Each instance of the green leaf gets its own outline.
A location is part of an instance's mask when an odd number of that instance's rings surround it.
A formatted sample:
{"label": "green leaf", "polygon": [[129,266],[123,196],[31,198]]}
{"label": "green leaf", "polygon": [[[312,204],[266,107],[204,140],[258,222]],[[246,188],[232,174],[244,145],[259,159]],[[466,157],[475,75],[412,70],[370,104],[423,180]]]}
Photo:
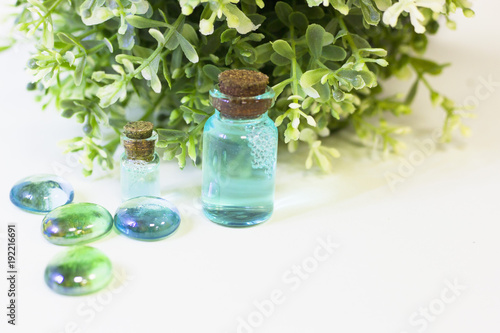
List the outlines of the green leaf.
{"label": "green leaf", "polygon": [[194,136],[189,136],[189,138],[187,144],[188,151],[188,155],[193,162],[197,161],[196,160],[196,149],[195,140]]}
{"label": "green leaf", "polygon": [[168,64],[165,57],[162,61],[162,67],[163,75],[170,89],[172,89],[172,84],[170,75],[168,67]]}
{"label": "green leaf", "polygon": [[221,43],[230,42],[237,37],[237,30],[235,29],[227,29],[222,33],[220,37]]}
{"label": "green leaf", "polygon": [[118,40],[119,48],[123,50],[130,50],[134,47],[135,43],[135,37],[134,39],[135,33],[135,29],[130,25],[126,24],[125,27],[126,28],[124,33],[122,34],[119,33],[117,36],[118,36]]}
{"label": "green leaf", "polygon": [[[345,98],[345,93],[339,89],[333,91],[332,96],[336,102],[342,102]],[[337,114],[337,118],[338,120],[338,116]]]}
{"label": "green leaf", "polygon": [[181,105],[180,108],[182,110],[185,112],[190,112],[201,115],[205,116],[209,116],[211,115],[201,110],[190,107],[189,106]]}
{"label": "green leaf", "polygon": [[306,169],[311,169],[313,164],[313,150],[310,150],[310,151],[306,160],[305,165]]}
{"label": "green leaf", "polygon": [[48,11],[47,7],[44,6],[43,3],[37,0],[28,0],[28,4],[29,3],[34,6],[38,8],[43,12],[47,12]]}
{"label": "green leaf", "polygon": [[97,118],[106,125],[108,124],[108,115],[97,105],[95,105],[92,109],[93,112],[96,117]]}
{"label": "green leaf", "polygon": [[279,20],[284,24],[287,26],[291,26],[290,25],[289,17],[293,11],[292,7],[288,4],[282,1],[278,1],[280,2],[277,2],[275,7],[275,11]]}
{"label": "green leaf", "polygon": [[89,26],[97,25],[107,21],[115,16],[112,10],[104,5],[104,1],[97,2],[93,0],[85,0],[80,7],[81,16],[83,23]]}
{"label": "green leaf", "polygon": [[157,73],[153,73],[151,76],[151,88],[152,88],[154,92],[159,93],[161,92],[162,84],[161,86],[161,81],[160,81],[158,76]]}
{"label": "green leaf", "polygon": [[334,36],[330,33],[329,32],[325,32],[323,36],[323,46],[330,45],[331,43],[332,45],[335,40]]}
{"label": "green leaf", "polygon": [[12,45],[6,45],[4,46],[0,46],[0,52],[6,51],[6,50],[10,49]]}
{"label": "green leaf", "polygon": [[284,80],[281,82],[272,87],[273,91],[274,90],[276,97],[280,95],[283,91],[286,86],[292,82],[293,82],[293,79],[291,78]]}
{"label": "green leaf", "polygon": [[186,139],[187,135],[184,131],[172,129],[168,129],[158,128],[156,130],[159,136],[161,136],[163,140],[171,141],[175,141],[181,139]]}
{"label": "green leaf", "polygon": [[318,68],[320,69],[316,69],[308,71],[302,74],[300,81],[301,86],[305,88],[311,87],[320,81],[322,77],[330,73],[330,70],[322,68]]}
{"label": "green leaf", "polygon": [[251,20],[254,25],[260,25],[266,20],[266,16],[255,13],[251,14],[247,14],[248,18]]}
{"label": "green leaf", "polygon": [[66,118],[70,118],[78,111],[76,111],[72,109],[67,109],[65,110],[61,113],[62,118],[63,117]]}
{"label": "green leaf", "polygon": [[319,150],[316,150],[314,155],[315,159],[316,162],[323,171],[327,171],[331,169],[331,163],[327,157]]}
{"label": "green leaf", "polygon": [[284,133],[285,137],[285,143],[287,143],[291,141],[295,141],[299,139],[300,133],[300,131],[292,126],[292,122],[289,122],[287,126],[287,128]]}
{"label": "green leaf", "polygon": [[381,48],[364,48],[360,49],[359,48],[359,52],[363,54],[363,53],[372,54],[378,56],[383,57],[387,56],[387,52],[385,49]]}
{"label": "green leaf", "polygon": [[386,67],[390,64],[386,61],[388,60],[382,59],[377,59],[376,58],[375,63],[382,67]]}
{"label": "green leaf", "polygon": [[468,8],[463,8],[463,13],[465,17],[470,18],[474,17],[475,16],[475,12],[472,9]]}
{"label": "green leaf", "polygon": [[331,90],[329,85],[328,84],[324,84],[318,83],[313,86],[314,90],[315,89],[319,96],[318,99],[321,103],[326,103],[330,98],[331,94]]}
{"label": "green leaf", "polygon": [[161,32],[156,29],[152,28],[147,32],[159,43],[157,44],[164,45],[165,43],[165,38]]}
{"label": "green leaf", "polygon": [[243,41],[251,41],[258,42],[262,41],[265,37],[265,35],[264,34],[256,33],[252,33],[241,40]]}
{"label": "green leaf", "polygon": [[286,41],[282,40],[278,40],[272,43],[272,45],[273,49],[280,55],[286,58],[291,60],[295,58],[295,54],[290,45]]}
{"label": "green leaf", "polygon": [[156,147],[161,148],[165,148],[169,146],[167,145],[171,144],[167,141],[165,140],[158,140],[156,143]]}
{"label": "green leaf", "polygon": [[[180,146],[179,144],[173,144],[175,145],[171,145],[171,147],[167,148],[164,153],[163,158],[167,160],[172,160],[175,156]],[[162,141],[164,142],[160,142],[163,140],[159,140],[161,141],[158,141],[157,145],[160,145],[160,149],[164,144],[166,148],[169,144],[169,143]]]}
{"label": "green leaf", "polygon": [[340,69],[336,74],[342,79],[352,86],[357,89],[361,89],[365,84],[362,77],[360,76],[358,71],[349,69]]}
{"label": "green leaf", "polygon": [[356,34],[352,34],[351,32],[351,37],[352,37],[355,44],[358,49],[367,49],[371,48],[370,44],[368,42],[365,38],[363,38]]}
{"label": "green leaf", "polygon": [[186,158],[187,148],[185,142],[181,143],[181,150],[180,154],[176,155],[176,157],[178,160],[178,164],[180,168],[180,169],[184,169],[184,168],[186,164]]}
{"label": "green leaf", "polygon": [[100,100],[100,104],[99,104],[102,108],[106,108],[115,103],[119,100],[124,100],[127,95],[127,87],[124,81],[118,80],[110,84],[99,88],[96,95]]}
{"label": "green leaf", "polygon": [[323,43],[323,37],[325,32],[324,28],[317,24],[311,24],[307,29],[306,34],[306,38],[307,42],[310,52],[311,56],[315,59],[321,58]]}
{"label": "green leaf", "polygon": [[439,93],[435,91],[431,91],[430,93],[431,97],[431,101],[434,107],[442,103],[443,102],[443,98]]}
{"label": "green leaf", "polygon": [[388,9],[392,4],[392,1],[390,0],[374,0],[374,1],[376,5],[379,10],[384,11]]}
{"label": "green leaf", "polygon": [[417,79],[412,85],[412,86],[407,95],[404,103],[410,105],[413,101],[415,97],[418,90],[420,79]]}
{"label": "green leaf", "polygon": [[327,60],[334,61],[341,61],[345,59],[347,55],[346,51],[342,48],[338,46],[332,45],[328,45],[323,47],[322,53],[322,57]]}
{"label": "green leaf", "polygon": [[274,52],[274,50],[271,43],[270,42],[258,46],[255,48],[256,58],[256,63],[263,64],[268,62],[271,60],[271,56]]}
{"label": "green leaf", "polygon": [[63,33],[64,32],[59,32],[58,34],[57,32],[57,37],[64,43],[71,45],[77,46],[78,47],[85,52],[85,49],[81,43],[74,37],[69,34]]}
{"label": "green leaf", "polygon": [[307,28],[309,24],[309,22],[305,14],[301,12],[294,12],[290,14],[289,19],[290,24],[294,26],[296,28],[301,31],[306,31]]}
{"label": "green leaf", "polygon": [[316,99],[316,98],[320,98],[320,94],[314,88],[310,87],[303,87],[302,85],[302,90],[310,97]]}
{"label": "green leaf", "polygon": [[218,82],[218,76],[222,71],[217,67],[211,64],[208,64],[203,67],[203,71],[212,81],[217,82]]}
{"label": "green leaf", "polygon": [[317,135],[313,130],[309,128],[305,128],[305,129],[301,131],[299,139],[302,141],[311,143],[315,140],[317,139]]}
{"label": "green leaf", "polygon": [[363,80],[367,87],[371,88],[377,85],[377,77],[373,72],[366,70],[361,70],[363,71],[359,71],[358,74]]}
{"label": "green leaf", "polygon": [[174,34],[175,35],[171,35],[169,39],[166,42],[165,47],[170,50],[176,50],[179,45],[179,41],[176,35]]}
{"label": "green leaf", "polygon": [[349,12],[349,8],[346,3],[345,0],[330,0],[330,4],[343,15],[347,15]]}
{"label": "green leaf", "polygon": [[184,54],[189,61],[193,63],[197,63],[199,60],[198,54],[194,48],[181,34],[176,31],[176,37],[178,38],[180,46]]}
{"label": "green leaf", "polygon": [[181,34],[192,44],[196,45],[199,43],[199,39],[197,34],[197,30],[191,25],[187,24],[183,24],[185,25],[182,25]]}
{"label": "green leaf", "polygon": [[339,22],[337,18],[335,17],[333,18],[331,18],[327,25],[325,27],[325,31],[330,33],[333,35],[335,35],[338,29]]}
{"label": "green leaf", "polygon": [[380,20],[380,14],[370,1],[372,0],[361,0],[360,3],[361,9],[363,16],[364,20],[370,25],[377,26]]}
{"label": "green leaf", "polygon": [[140,16],[130,15],[125,18],[128,23],[134,27],[140,29],[152,28],[163,27],[171,27],[170,25],[164,22],[160,21],[158,21],[146,18]]}
{"label": "green leaf", "polygon": [[411,59],[410,57],[410,62],[417,72],[422,73],[427,73],[431,75],[438,75],[442,73],[443,68],[447,67],[450,64],[446,64],[440,65],[435,62],[429,60],[418,58],[416,58],[412,57]]}
{"label": "green leaf", "polygon": [[110,39],[104,38],[103,41],[108,49],[110,53],[114,53],[113,52],[114,49],[112,43],[108,40]]}
{"label": "green leaf", "polygon": [[160,9],[158,9],[158,10],[164,21],[164,22],[168,24],[169,23],[166,15],[164,11]]}
{"label": "green leaf", "polygon": [[277,53],[273,53],[271,56],[271,60],[275,65],[280,66],[284,66],[290,64],[290,60],[289,59],[282,56]]}
{"label": "green leaf", "polygon": [[276,116],[275,122],[275,126],[278,127],[281,125],[284,119],[286,114],[282,114],[277,117]]}
{"label": "green leaf", "polygon": [[335,36],[334,40],[336,41],[337,40],[340,38],[347,36],[347,34],[348,34],[346,30],[342,29],[340,30],[339,30]]}
{"label": "green leaf", "polygon": [[81,82],[82,84],[84,70],[86,65],[86,57],[83,57],[79,63],[77,65],[74,74],[74,81],[76,86],[80,86]]}

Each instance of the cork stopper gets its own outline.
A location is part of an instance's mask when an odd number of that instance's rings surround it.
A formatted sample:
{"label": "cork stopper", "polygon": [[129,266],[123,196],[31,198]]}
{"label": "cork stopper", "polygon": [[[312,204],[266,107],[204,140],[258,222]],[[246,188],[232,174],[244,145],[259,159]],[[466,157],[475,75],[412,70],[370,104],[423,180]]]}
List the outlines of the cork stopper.
{"label": "cork stopper", "polygon": [[131,139],[146,139],[152,136],[153,129],[154,127],[152,123],[151,122],[141,121],[134,121],[136,122],[131,122],[127,123],[124,127],[124,135]]}
{"label": "cork stopper", "polygon": [[221,92],[227,95],[237,97],[248,97],[260,95],[264,93],[269,82],[268,76],[260,72],[248,70],[228,70],[219,74],[218,78],[219,80],[219,88]]}
{"label": "cork stopper", "polygon": [[128,159],[137,160],[152,161],[154,158],[156,138],[156,134],[153,133],[153,128],[154,126],[151,122],[139,121],[127,123],[124,127],[123,140],[124,149]]}
{"label": "cork stopper", "polygon": [[255,118],[266,112],[272,105],[272,98],[263,98],[259,99],[251,98],[266,93],[267,86],[269,82],[268,76],[260,72],[248,70],[228,70],[219,74],[219,90],[226,97],[211,96],[212,105],[224,116],[228,118],[242,119],[249,118]]}

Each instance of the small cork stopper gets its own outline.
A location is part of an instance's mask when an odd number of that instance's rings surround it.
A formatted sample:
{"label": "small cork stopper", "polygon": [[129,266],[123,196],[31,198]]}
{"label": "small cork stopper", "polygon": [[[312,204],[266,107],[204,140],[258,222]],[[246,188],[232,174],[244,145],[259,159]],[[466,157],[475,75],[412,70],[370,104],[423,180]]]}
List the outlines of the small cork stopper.
{"label": "small cork stopper", "polygon": [[153,132],[154,125],[150,122],[142,121],[134,121],[136,122],[131,122],[127,123],[124,127],[124,135],[131,139],[146,139],[151,137]]}
{"label": "small cork stopper", "polygon": [[269,80],[268,76],[260,72],[248,70],[228,70],[219,74],[218,78],[219,80],[219,88],[221,92],[227,95],[237,97],[248,97],[257,96],[265,93]]}
{"label": "small cork stopper", "polygon": [[124,136],[123,143],[125,150],[128,159],[137,160],[151,161],[154,159],[155,147],[155,140],[147,140],[152,137],[154,125],[151,122],[139,121],[127,123],[124,127]]}
{"label": "small cork stopper", "polygon": [[273,102],[271,98],[255,99],[251,98],[265,93],[269,82],[268,76],[260,72],[248,70],[228,70],[219,74],[219,91],[228,96],[227,98],[211,98],[212,105],[224,116],[228,118],[239,119],[248,119],[258,117],[267,111],[271,106]]}

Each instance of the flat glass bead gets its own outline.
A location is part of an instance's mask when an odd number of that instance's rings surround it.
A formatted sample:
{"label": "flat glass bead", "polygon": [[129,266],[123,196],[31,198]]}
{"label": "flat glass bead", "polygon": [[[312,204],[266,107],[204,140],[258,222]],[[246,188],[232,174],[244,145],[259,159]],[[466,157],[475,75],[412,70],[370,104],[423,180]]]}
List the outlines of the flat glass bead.
{"label": "flat glass bead", "polygon": [[148,197],[139,197],[131,199],[123,203],[117,210],[114,219],[115,226],[120,232],[129,237],[140,240],[156,240],[166,237],[174,232],[179,226],[181,219],[178,210],[173,204],[163,198]]}
{"label": "flat glass bead", "polygon": [[109,283],[112,278],[112,266],[108,257],[99,250],[88,246],[78,246],[57,254],[50,262],[46,268],[44,276],[45,281],[49,288],[57,293],[65,295],[83,295],[95,292],[103,288]]}
{"label": "flat glass bead", "polygon": [[95,240],[107,234],[112,229],[113,223],[113,219],[110,213],[103,207],[99,205],[91,203],[74,203],[59,207],[48,213],[43,220],[42,225],[42,232],[45,238],[50,242],[56,245],[75,245],[87,243]]}
{"label": "flat glass bead", "polygon": [[55,175],[42,174],[27,177],[17,182],[12,188],[10,192],[10,199],[13,204],[22,209],[36,213],[44,213],[49,212],[57,207],[70,203],[73,201],[74,194],[73,187],[64,179]]}

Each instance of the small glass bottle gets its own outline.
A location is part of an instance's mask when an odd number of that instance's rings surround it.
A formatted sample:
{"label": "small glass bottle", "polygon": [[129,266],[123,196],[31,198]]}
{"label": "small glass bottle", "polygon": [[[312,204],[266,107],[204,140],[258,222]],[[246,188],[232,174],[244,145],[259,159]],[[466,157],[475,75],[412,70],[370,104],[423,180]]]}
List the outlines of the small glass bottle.
{"label": "small glass bottle", "polygon": [[160,196],[160,183],[159,170],[160,160],[159,156],[155,151],[155,145],[158,137],[157,133],[153,130],[153,123],[142,121],[130,122],[124,126],[124,131],[122,137],[122,141],[125,148],[125,151],[121,159],[121,180],[122,198],[124,201],[139,196]]}
{"label": "small glass bottle", "polygon": [[210,91],[210,100],[216,111],[206,122],[203,134],[203,165],[202,200],[204,213],[212,222],[231,227],[243,227],[256,225],[269,219],[273,213],[278,136],[277,128],[267,114],[267,110],[273,105],[275,93],[268,85],[268,77],[262,73],[246,70],[229,70],[219,74],[219,86]]}

